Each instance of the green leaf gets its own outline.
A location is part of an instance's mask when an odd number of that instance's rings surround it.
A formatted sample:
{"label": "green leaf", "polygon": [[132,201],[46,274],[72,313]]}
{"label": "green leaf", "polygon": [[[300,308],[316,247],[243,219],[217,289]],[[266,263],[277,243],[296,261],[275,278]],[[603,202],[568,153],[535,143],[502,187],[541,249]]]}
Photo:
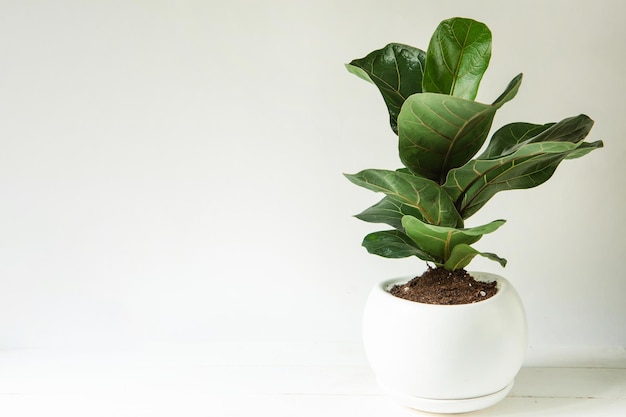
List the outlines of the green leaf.
{"label": "green leaf", "polygon": [[416,256],[421,259],[427,261],[432,261],[431,257],[420,249],[416,245],[407,235],[397,230],[389,230],[387,231],[381,231],[368,234],[364,239],[362,245],[366,248],[369,253],[388,258],[403,258],[411,256]]}
{"label": "green leaf", "polygon": [[385,223],[397,229],[402,230],[401,218],[405,215],[411,215],[420,218],[422,217],[421,212],[417,209],[392,198],[386,195],[381,201],[365,210],[361,213],[355,216],[360,220],[373,223]]}
{"label": "green leaf", "polygon": [[497,220],[482,226],[460,229],[449,227],[438,226],[426,223],[412,216],[406,216],[401,220],[406,233],[417,245],[420,249],[431,256],[437,263],[442,265],[446,263],[451,256],[453,250],[457,245],[462,244],[470,245],[476,242],[485,234],[493,232],[506,222],[503,220]]}
{"label": "green leaf", "polygon": [[517,94],[519,90],[524,74],[520,73],[510,81],[504,91],[493,103],[493,105],[499,108],[504,104],[509,101],[513,99]]}
{"label": "green leaf", "polygon": [[520,122],[507,125],[496,131],[484,153],[480,155],[477,159],[492,159],[508,155],[521,148],[524,144],[553,141],[577,143],[586,137],[589,133],[594,123],[592,119],[585,115],[578,115],[578,116],[567,118],[558,123],[552,123],[541,125]]}
{"label": "green leaf", "polygon": [[513,145],[493,145],[493,151],[500,148],[504,156],[496,157],[490,153],[491,159],[474,159],[461,167],[450,172],[443,188],[450,194],[463,218],[468,218],[481,208],[490,198],[500,191],[531,188],[542,184],[552,176],[561,161],[569,157],[578,157],[603,146],[601,141],[590,143],[581,142],[591,128],[591,123],[586,122],[587,117],[583,115],[574,118],[566,119],[544,130],[535,137],[525,139],[518,143],[512,138],[503,137],[505,132],[511,132],[516,129],[502,130],[499,142]]}
{"label": "green leaf", "polygon": [[506,267],[507,260],[492,253],[484,253],[477,250],[466,244],[459,244],[452,249],[451,254],[447,261],[445,262],[444,267],[447,270],[452,271],[465,268],[473,259],[476,255],[480,255],[494,261],[498,262],[502,267]]}
{"label": "green leaf", "polygon": [[355,174],[345,174],[348,179],[355,184],[376,192],[382,192],[394,200],[417,210],[423,220],[431,224],[451,226],[453,227],[462,225],[462,221],[450,197],[441,186],[430,180],[410,174],[396,171],[368,169]]}
{"label": "green leaf", "polygon": [[427,52],[423,86],[424,92],[432,92],[450,95],[471,100],[475,99],[480,82],[488,66],[491,55],[491,46],[492,36],[488,27],[484,24],[471,19],[463,18],[454,18],[442,21],[432,36]]}
{"label": "green leaf", "polygon": [[603,141],[596,141],[590,143],[584,142],[579,145],[577,149],[568,154],[564,159],[574,159],[579,158],[589,153],[593,150],[603,147]]}
{"label": "green leaf", "polygon": [[476,159],[488,159],[497,158],[514,152],[518,144],[523,143],[527,141],[551,127],[554,123],[541,125],[521,122],[506,125],[495,132],[489,144],[483,153]]}
{"label": "green leaf", "polygon": [[521,74],[512,80],[503,94],[491,105],[440,94],[428,93],[416,94],[408,98],[403,106],[398,119],[399,131],[399,147],[400,157],[404,165],[415,173],[438,182],[443,183],[449,170],[461,166],[470,160],[482,147],[491,127],[496,111],[504,104],[515,96],[521,83]]}
{"label": "green leaf", "polygon": [[345,64],[348,71],[376,85],[380,91],[387,106],[390,118],[390,123],[393,131],[397,134],[397,118],[403,103],[412,94],[421,92],[425,58],[425,52],[415,47],[396,43],[392,43],[379,50],[374,51],[363,58],[354,60],[349,64]]}

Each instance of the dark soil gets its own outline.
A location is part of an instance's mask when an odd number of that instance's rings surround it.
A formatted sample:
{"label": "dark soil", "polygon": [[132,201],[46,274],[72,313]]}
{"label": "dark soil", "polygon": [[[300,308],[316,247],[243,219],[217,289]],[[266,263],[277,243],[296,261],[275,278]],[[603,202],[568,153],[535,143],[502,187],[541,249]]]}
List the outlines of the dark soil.
{"label": "dark soil", "polygon": [[467,304],[485,300],[495,295],[497,291],[496,282],[484,282],[475,280],[466,270],[458,270],[451,272],[441,268],[429,268],[429,269],[420,276],[415,277],[406,284],[396,285],[390,289],[390,293],[397,297],[413,301],[430,304],[440,304],[444,305]]}

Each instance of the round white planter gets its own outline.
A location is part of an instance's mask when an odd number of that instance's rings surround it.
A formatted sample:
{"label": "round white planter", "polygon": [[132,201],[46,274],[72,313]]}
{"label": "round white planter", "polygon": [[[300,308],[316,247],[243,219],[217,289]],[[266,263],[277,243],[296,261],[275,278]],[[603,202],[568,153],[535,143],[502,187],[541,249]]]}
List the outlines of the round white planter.
{"label": "round white planter", "polygon": [[474,411],[493,405],[505,397],[512,387],[514,378],[521,366],[527,348],[527,322],[520,298],[513,286],[504,278],[494,274],[470,272],[478,280],[497,281],[498,292],[493,297],[477,303],[457,305],[432,305],[403,300],[392,295],[387,291],[395,284],[407,282],[410,278],[401,278],[384,281],[372,289],[366,305],[363,322],[363,336],[366,353],[381,388],[399,404],[422,411],[441,413],[457,413]]}

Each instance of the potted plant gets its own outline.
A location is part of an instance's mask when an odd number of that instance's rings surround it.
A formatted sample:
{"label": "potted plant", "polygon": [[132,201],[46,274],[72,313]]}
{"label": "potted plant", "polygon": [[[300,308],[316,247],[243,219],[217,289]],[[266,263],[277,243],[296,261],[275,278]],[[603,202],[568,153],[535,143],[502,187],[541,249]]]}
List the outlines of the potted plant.
{"label": "potted plant", "polygon": [[490,105],[475,101],[480,82],[491,57],[491,32],[485,24],[466,18],[453,18],[441,22],[434,32],[426,51],[407,45],[392,43],[346,65],[349,71],[374,85],[380,90],[388,111],[392,130],[398,137],[399,158],[404,166],[396,170],[368,169],[346,176],[352,183],[385,195],[380,201],[356,216],[363,221],[389,225],[391,229],[369,233],[362,244],[370,253],[389,258],[417,257],[427,263],[428,269],[420,277],[387,280],[375,286],[368,299],[363,319],[363,336],[366,353],[381,387],[401,404],[424,411],[450,413],[473,411],[494,404],[506,396],[523,361],[527,340],[526,319],[520,298],[510,282],[496,274],[469,272],[465,269],[474,257],[483,256],[505,266],[506,260],[493,253],[480,251],[473,246],[483,235],[493,232],[505,223],[503,219],[470,228],[465,222],[500,191],[537,187],[550,178],[561,161],[580,157],[604,145],[600,142],[584,142],[594,122],[585,115],[574,116],[555,123],[539,124],[520,122],[508,124],[495,131],[485,147],[496,111],[516,96],[522,80],[522,74],[517,75]]}

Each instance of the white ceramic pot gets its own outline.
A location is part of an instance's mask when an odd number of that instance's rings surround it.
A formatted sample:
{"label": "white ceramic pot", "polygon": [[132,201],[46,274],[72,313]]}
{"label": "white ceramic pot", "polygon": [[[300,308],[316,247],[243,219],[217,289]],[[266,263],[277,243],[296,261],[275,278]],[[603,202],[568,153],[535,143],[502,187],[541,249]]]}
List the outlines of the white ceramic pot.
{"label": "white ceramic pot", "polygon": [[502,277],[488,273],[470,272],[478,280],[497,281],[498,292],[491,298],[477,303],[457,305],[431,305],[401,299],[390,294],[388,290],[395,284],[407,282],[409,278],[387,280],[374,287],[368,299],[364,313],[363,332],[365,350],[380,387],[399,404],[422,411],[441,413],[458,413],[474,411],[493,405],[505,397],[512,387],[514,378],[521,367],[527,347],[527,324],[524,310],[519,295],[510,283]]}

